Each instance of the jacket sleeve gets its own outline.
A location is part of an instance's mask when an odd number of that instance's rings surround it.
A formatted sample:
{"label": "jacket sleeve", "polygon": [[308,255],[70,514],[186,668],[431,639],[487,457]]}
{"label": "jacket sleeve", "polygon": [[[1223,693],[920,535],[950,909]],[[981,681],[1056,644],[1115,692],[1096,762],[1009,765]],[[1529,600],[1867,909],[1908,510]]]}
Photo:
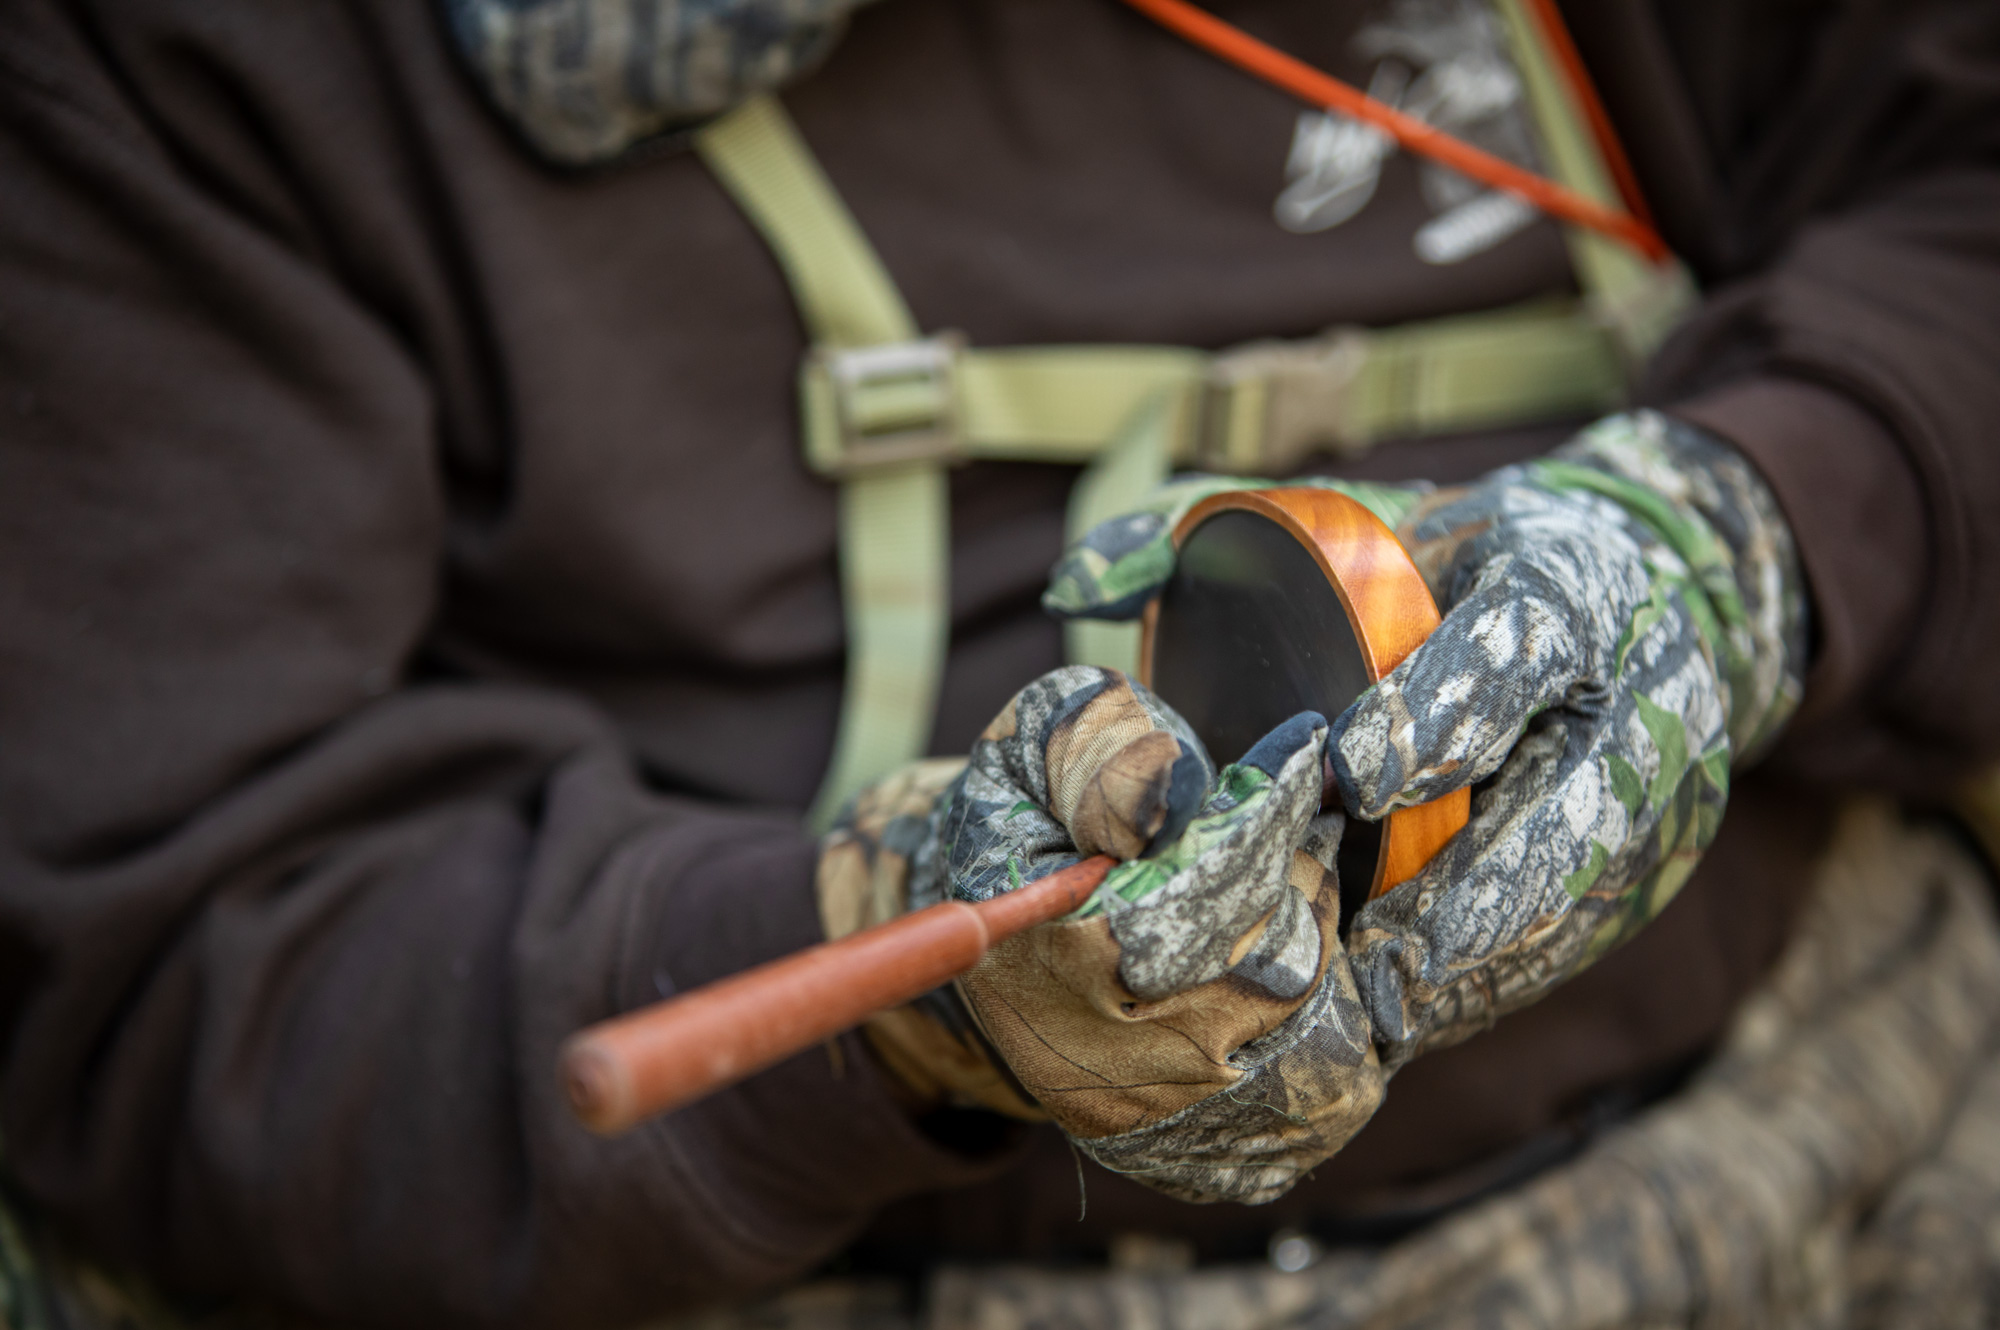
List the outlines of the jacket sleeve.
{"label": "jacket sleeve", "polygon": [[558,1041],[583,1024],[816,940],[811,845],[792,813],[731,811],[650,793],[607,720],[572,695],[412,676],[436,599],[447,521],[435,408],[420,349],[350,296],[323,253],[275,234],[259,207],[186,173],[169,144],[52,21],[0,50],[0,820],[0,1136],[15,1193],[86,1251],[200,1294],[254,1297],[336,1323],[584,1325],[637,1318],[802,1271],[834,1248],[884,1199],[978,1171],[905,1120],[857,1046],[811,1052],[708,1102],[610,1141],[570,1121],[553,1077]]}
{"label": "jacket sleeve", "polygon": [[[1737,443],[1764,471],[1793,523],[1812,594],[1817,646],[1805,704],[1774,760],[1812,778],[1937,794],[2000,751],[2000,506],[2000,189],[2000,15],[1991,4],[1916,4],[1841,10],[1799,34],[1813,39],[1794,85],[1757,125],[1710,121],[1741,136],[1736,162],[1719,174],[1734,192],[1713,204],[1708,242],[1710,298],[1656,363],[1652,396]],[[1749,23],[1757,6],[1697,5],[1690,9]]]}

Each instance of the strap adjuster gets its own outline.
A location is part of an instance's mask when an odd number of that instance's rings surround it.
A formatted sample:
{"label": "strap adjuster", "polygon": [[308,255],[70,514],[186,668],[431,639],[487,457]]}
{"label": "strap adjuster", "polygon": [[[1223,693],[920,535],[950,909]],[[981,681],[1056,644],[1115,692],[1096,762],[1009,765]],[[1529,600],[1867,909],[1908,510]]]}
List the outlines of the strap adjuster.
{"label": "strap adjuster", "polygon": [[1317,451],[1352,457],[1368,450],[1374,434],[1361,426],[1354,393],[1373,352],[1373,338],[1365,328],[1336,327],[1309,341],[1256,341],[1219,353],[1210,360],[1201,390],[1197,463],[1207,468],[1238,474],[1279,474],[1298,466]]}
{"label": "strap adjuster", "polygon": [[844,477],[875,468],[919,462],[956,462],[964,459],[959,391],[959,362],[966,344],[962,334],[947,332],[923,339],[854,348],[815,348],[806,361],[807,455],[815,471]]}

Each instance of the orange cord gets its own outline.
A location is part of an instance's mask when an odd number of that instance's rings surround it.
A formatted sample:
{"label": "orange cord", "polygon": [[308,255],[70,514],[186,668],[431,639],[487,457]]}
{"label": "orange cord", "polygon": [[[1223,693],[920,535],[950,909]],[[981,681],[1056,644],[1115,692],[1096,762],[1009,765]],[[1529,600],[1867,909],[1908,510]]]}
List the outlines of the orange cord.
{"label": "orange cord", "polygon": [[1125,0],[1129,5],[1200,47],[1318,108],[1335,110],[1381,129],[1402,147],[1518,197],[1550,215],[1596,231],[1626,243],[1654,262],[1666,261],[1671,252],[1651,227],[1630,213],[1607,208],[1567,188],[1466,143],[1276,49],[1184,0]]}
{"label": "orange cord", "polygon": [[1629,212],[1648,225],[1655,223],[1625,151],[1571,35],[1554,0],[1527,0],[1528,7],[1561,67],[1582,108],[1613,180]]}

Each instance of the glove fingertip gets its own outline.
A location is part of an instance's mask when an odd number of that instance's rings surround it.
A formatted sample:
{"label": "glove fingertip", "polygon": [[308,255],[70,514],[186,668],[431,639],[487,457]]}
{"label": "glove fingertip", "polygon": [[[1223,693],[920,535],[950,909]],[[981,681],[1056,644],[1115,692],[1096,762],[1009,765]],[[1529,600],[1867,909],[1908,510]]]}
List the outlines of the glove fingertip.
{"label": "glove fingertip", "polygon": [[1363,818],[1367,816],[1364,810],[1353,771],[1334,738],[1330,735],[1325,760],[1330,783],[1338,793],[1344,811],[1349,817]]}
{"label": "glove fingertip", "polygon": [[1045,614],[1059,622],[1079,620],[1127,622],[1141,618],[1146,607],[1159,593],[1163,583],[1145,586],[1117,600],[1101,601],[1077,593],[1065,585],[1054,585],[1042,595],[1040,604]]}
{"label": "glove fingertip", "polygon": [[1328,725],[1324,716],[1314,711],[1302,711],[1275,726],[1238,759],[1237,765],[1255,768],[1274,778],[1278,776],[1290,758],[1302,749],[1318,741]]}
{"label": "glove fingertip", "polygon": [[[1371,821],[1384,817],[1389,801],[1400,791],[1404,781],[1401,759],[1394,745],[1387,742],[1387,720],[1377,712],[1378,687],[1369,688],[1331,723],[1326,740],[1326,765],[1348,815]],[[1379,737],[1370,732],[1380,730]]]}
{"label": "glove fingertip", "polygon": [[1210,777],[1209,768],[1199,754],[1189,751],[1184,751],[1171,767],[1167,797],[1167,814],[1160,827],[1149,840],[1140,857],[1151,857],[1180,837],[1197,814],[1207,795]]}
{"label": "glove fingertip", "polygon": [[1171,577],[1176,556],[1164,519],[1157,513],[1142,513],[1100,524],[1066,550],[1053,569],[1041,602],[1045,611],[1059,620],[1082,618],[1116,621],[1136,619]]}

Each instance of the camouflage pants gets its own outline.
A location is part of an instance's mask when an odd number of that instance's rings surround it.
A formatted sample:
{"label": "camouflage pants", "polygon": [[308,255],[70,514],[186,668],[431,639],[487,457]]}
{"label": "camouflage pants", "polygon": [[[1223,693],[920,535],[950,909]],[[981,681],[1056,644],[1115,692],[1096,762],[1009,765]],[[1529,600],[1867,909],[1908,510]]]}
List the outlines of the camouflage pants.
{"label": "camouflage pants", "polygon": [[[1849,808],[1799,932],[1767,982],[1743,1006],[1717,1054],[1685,1091],[1603,1137],[1576,1160],[1377,1252],[1337,1252],[1293,1274],[1261,1266],[1048,1272],[1025,1268],[945,1269],[933,1276],[921,1313],[892,1285],[817,1282],[760,1304],[688,1319],[677,1330],[1260,1330],[1449,1327],[2000,1327],[2000,935],[1983,866],[1944,832],[1910,825],[1882,805]],[[152,1305],[77,1266],[42,1264],[0,1210],[0,1320],[21,1330],[170,1325]]]}

